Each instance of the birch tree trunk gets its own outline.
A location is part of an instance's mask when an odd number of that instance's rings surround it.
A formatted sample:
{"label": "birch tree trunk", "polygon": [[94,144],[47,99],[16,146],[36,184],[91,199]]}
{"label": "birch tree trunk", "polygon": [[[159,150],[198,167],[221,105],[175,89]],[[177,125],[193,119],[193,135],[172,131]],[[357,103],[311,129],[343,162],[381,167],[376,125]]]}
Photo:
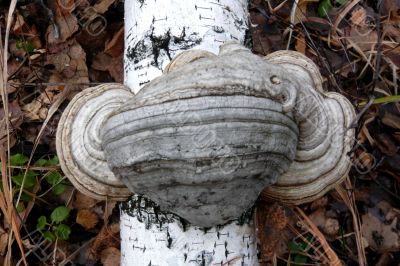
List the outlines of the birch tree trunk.
{"label": "birch tree trunk", "polygon": [[[200,49],[217,53],[221,44],[229,40],[235,40],[244,43],[248,26],[247,0],[125,0],[125,82],[135,93],[139,91],[141,87],[160,75],[171,59],[181,52],[190,49]],[[224,225],[220,225],[205,229],[187,223],[182,219],[174,214],[161,212],[155,204],[148,200],[139,196],[135,196],[127,202],[121,205],[121,265],[143,266],[220,265],[257,266],[257,248],[252,211],[244,210],[243,217]]]}

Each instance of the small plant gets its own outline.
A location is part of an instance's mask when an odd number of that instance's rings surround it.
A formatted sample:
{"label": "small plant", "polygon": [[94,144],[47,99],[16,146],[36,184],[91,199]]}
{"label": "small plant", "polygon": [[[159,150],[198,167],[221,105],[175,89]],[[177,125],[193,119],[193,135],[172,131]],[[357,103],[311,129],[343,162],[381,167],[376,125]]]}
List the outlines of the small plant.
{"label": "small plant", "polygon": [[318,13],[320,17],[327,17],[329,13],[332,9],[335,3],[339,5],[342,5],[346,3],[348,1],[346,0],[321,0],[318,9]]}
{"label": "small plant", "polygon": [[16,43],[16,47],[17,49],[21,49],[28,53],[32,53],[33,52],[35,48],[32,42],[31,42],[24,40],[17,40]]}
{"label": "small plant", "polygon": [[64,240],[68,239],[71,232],[70,227],[62,222],[66,220],[69,214],[70,209],[64,206],[60,206],[56,208],[51,212],[49,223],[46,216],[39,216],[36,228],[42,232],[45,239],[49,241],[54,241],[57,239]]}
{"label": "small plant", "polygon": [[[291,253],[294,254],[293,263],[293,265],[303,265],[306,263],[307,263],[309,256],[307,256],[307,252],[309,251],[311,247],[305,242],[303,242],[291,241],[288,246]],[[307,237],[308,241],[312,240],[311,239],[311,237]]]}
{"label": "small plant", "polygon": [[[22,154],[16,154],[10,157],[11,175],[11,179],[14,185],[14,199],[17,211],[20,212],[24,211],[27,203],[31,202],[37,193],[41,191],[41,184],[42,178],[51,187],[51,191],[56,195],[61,195],[65,190],[65,185],[61,183],[63,176],[56,170],[46,170],[44,174],[42,170],[29,170],[25,173],[24,165],[29,161],[28,157]],[[59,164],[57,156],[50,159],[40,159],[33,164],[33,167],[53,167]],[[22,192],[20,200],[17,205],[16,201],[21,188]]]}

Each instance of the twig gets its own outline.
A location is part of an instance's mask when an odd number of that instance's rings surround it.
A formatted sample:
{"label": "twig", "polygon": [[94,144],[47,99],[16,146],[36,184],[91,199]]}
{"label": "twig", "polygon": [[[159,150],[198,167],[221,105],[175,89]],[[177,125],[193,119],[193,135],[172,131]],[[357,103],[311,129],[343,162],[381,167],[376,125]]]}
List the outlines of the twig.
{"label": "twig", "polygon": [[371,106],[373,103],[375,99],[375,98],[373,95],[369,100],[367,104],[364,107],[356,116],[350,125],[348,129],[356,127],[359,121],[363,116],[366,112]]}
{"label": "twig", "polygon": [[336,192],[338,193],[340,197],[348,208],[352,216],[353,226],[354,228],[357,245],[358,255],[358,262],[360,266],[362,266],[366,265],[366,257],[362,239],[361,229],[361,223],[359,217],[359,216],[355,203],[355,198],[354,193],[346,191],[347,190],[353,191],[352,190],[352,185],[348,177],[347,177],[344,183],[345,189],[341,186],[337,186],[336,188]]}
{"label": "twig", "polygon": [[290,46],[290,44],[293,32],[294,22],[295,17],[297,8],[298,6],[299,0],[295,0],[295,1],[292,7],[291,12],[290,19],[289,34],[288,41],[287,45],[286,50],[289,50]]}

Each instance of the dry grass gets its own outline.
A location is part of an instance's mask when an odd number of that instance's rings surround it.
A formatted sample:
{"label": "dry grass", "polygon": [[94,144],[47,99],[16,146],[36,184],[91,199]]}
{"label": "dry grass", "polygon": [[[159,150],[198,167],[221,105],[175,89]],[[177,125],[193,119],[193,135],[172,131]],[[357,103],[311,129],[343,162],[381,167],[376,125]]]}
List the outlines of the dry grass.
{"label": "dry grass", "polygon": [[[0,40],[0,50],[3,50],[1,64],[0,64],[2,68],[0,80],[1,97],[5,114],[5,121],[7,133],[7,147],[2,146],[0,152],[2,167],[2,179],[3,189],[0,193],[0,207],[4,215],[7,222],[11,228],[8,233],[8,245],[6,257],[4,264],[6,266],[11,265],[12,251],[12,244],[15,239],[18,245],[25,265],[27,265],[25,258],[24,248],[20,234],[20,224],[16,210],[13,203],[13,189],[11,181],[10,168],[6,166],[9,161],[10,151],[10,126],[7,113],[9,114],[7,89],[8,75],[7,61],[8,57],[8,46],[11,24],[13,20],[13,16],[16,6],[17,0],[12,0],[10,4],[8,13],[4,43],[3,46],[3,40]],[[25,177],[23,181],[25,181]]]}

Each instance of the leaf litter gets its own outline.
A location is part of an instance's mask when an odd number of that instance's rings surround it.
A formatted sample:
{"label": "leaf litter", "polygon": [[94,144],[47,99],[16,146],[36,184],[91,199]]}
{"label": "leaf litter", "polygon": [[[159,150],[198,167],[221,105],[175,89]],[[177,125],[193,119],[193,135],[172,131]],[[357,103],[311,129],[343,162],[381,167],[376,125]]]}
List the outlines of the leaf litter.
{"label": "leaf litter", "polygon": [[[257,204],[257,220],[261,265],[280,264],[327,264],[333,261],[339,265],[391,265],[400,259],[399,236],[400,132],[400,119],[398,91],[400,59],[399,0],[371,1],[306,1],[251,0],[249,5],[252,47],[254,53],[264,55],[280,49],[296,50],[310,57],[320,68],[327,90],[340,92],[347,96],[361,115],[355,126],[357,130],[356,144],[351,155],[353,166],[347,182],[322,198],[298,208],[276,205],[261,198]],[[8,39],[7,67],[8,79],[6,86],[7,103],[0,111],[0,142],[3,150],[11,149],[11,155],[19,154],[32,155],[32,163],[49,160],[55,155],[54,138],[59,117],[67,102],[80,90],[98,83],[123,81],[123,1],[111,0],[83,1],[70,0],[44,1],[45,9],[39,0],[17,2]],[[71,262],[82,265],[100,263],[107,265],[117,265],[119,261],[119,232],[118,213],[115,209],[116,203],[107,203],[89,199],[77,191],[65,180],[60,181],[68,188],[60,195],[48,192],[42,198],[36,197],[52,187],[36,178],[29,196],[31,200],[23,212],[23,223],[10,222],[10,215],[4,207],[13,199],[0,198],[0,204],[5,215],[0,222],[0,263],[11,259],[9,255],[12,250],[14,263],[37,263],[38,247],[43,247],[42,258],[46,257],[48,264],[66,265]],[[38,218],[43,215],[48,217],[57,206],[64,206],[71,210],[63,223],[72,229],[68,239],[49,242],[36,229]],[[18,242],[25,248],[25,256],[20,252],[17,245],[8,242],[12,228],[22,228]],[[108,23],[103,30],[94,35],[91,23],[97,16],[103,16]],[[6,29],[7,6],[2,3],[0,11],[4,15],[0,20],[1,27]],[[68,232],[67,228],[60,227],[59,234]],[[372,100],[372,105],[365,105]]]}

